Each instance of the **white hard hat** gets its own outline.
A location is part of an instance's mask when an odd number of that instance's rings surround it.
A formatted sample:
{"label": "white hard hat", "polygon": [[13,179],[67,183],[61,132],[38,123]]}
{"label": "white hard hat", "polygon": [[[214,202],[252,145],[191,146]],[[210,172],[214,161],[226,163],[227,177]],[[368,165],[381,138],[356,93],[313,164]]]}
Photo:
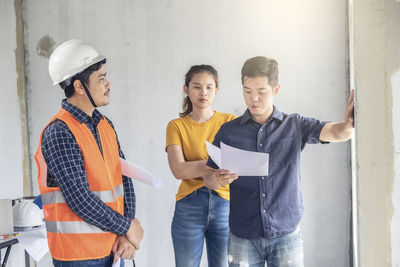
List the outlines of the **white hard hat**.
{"label": "white hard hat", "polygon": [[98,52],[92,47],[76,39],[72,39],[63,43],[56,48],[52,54],[49,59],[49,73],[54,85],[58,84],[63,81],[64,81],[87,68],[92,65],[101,61],[106,58],[98,54]]}
{"label": "white hard hat", "polygon": [[35,204],[31,201],[27,200],[22,200],[14,205],[13,208],[13,215],[14,227],[30,227],[39,226],[43,224],[43,211]]}

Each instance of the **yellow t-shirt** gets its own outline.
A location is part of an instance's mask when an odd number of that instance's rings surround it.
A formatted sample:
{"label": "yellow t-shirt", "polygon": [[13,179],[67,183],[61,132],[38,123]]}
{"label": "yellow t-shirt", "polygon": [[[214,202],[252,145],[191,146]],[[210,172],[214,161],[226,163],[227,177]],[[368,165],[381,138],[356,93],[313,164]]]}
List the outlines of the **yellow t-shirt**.
{"label": "yellow t-shirt", "polygon": [[[181,146],[185,160],[187,161],[191,161],[208,159],[208,155],[205,143],[205,139],[212,144],[214,137],[220,128],[221,125],[229,121],[233,120],[236,116],[232,114],[222,113],[215,111],[213,117],[206,122],[200,123],[192,119],[190,115],[170,121],[167,127],[166,134],[166,148],[170,145],[177,145]],[[182,180],[176,196],[177,201],[183,198],[199,188],[205,185],[202,178],[197,178]],[[216,190],[215,190],[221,198],[229,200],[229,184]]]}

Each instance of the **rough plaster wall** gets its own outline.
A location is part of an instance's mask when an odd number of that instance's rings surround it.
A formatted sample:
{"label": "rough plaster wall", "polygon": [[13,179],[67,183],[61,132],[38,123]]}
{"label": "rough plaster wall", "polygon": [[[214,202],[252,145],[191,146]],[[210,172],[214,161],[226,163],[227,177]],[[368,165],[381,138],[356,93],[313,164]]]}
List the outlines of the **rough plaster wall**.
{"label": "rough plaster wall", "polygon": [[[101,109],[114,123],[127,158],[165,178],[165,187],[157,190],[135,182],[137,195],[137,215],[144,225],[145,237],[141,250],[137,254],[137,266],[173,266],[173,252],[170,234],[170,225],[174,207],[174,196],[179,183],[171,175],[164,150],[165,140],[165,128],[169,120],[176,117],[181,104],[183,76],[191,64],[211,63],[220,71],[221,89],[215,104],[215,109],[240,115],[246,108],[241,96],[240,69],[245,59],[257,55],[266,55],[276,58],[280,64],[281,91],[276,104],[282,111],[295,112],[325,120],[342,120],[348,91],[346,79],[347,65],[346,38],[346,1],[331,1],[309,0],[298,3],[291,1],[255,1],[250,3],[241,1],[117,1],[63,1],[40,0],[34,1],[24,1],[24,8],[27,82],[31,133],[31,151],[35,151],[42,127],[58,109],[63,95],[59,88],[52,86],[47,70],[47,57],[36,50],[46,35],[57,44],[73,37],[87,41],[108,57],[107,67],[111,84],[111,105]],[[306,266],[349,266],[350,186],[349,144],[334,144],[326,146],[308,146],[303,154],[302,178],[306,210],[302,225],[305,251]],[[35,182],[37,170],[34,166],[32,171]]]}
{"label": "rough plaster wall", "polygon": [[[392,196],[392,201],[394,209],[394,213],[393,218],[391,224],[391,232],[392,266],[400,266],[400,200],[400,120],[399,116],[400,112],[400,105],[399,101],[393,101],[393,108],[392,113],[393,121],[394,143],[394,156],[395,154],[394,165],[395,175]],[[400,99],[400,69],[392,74],[391,80],[391,84],[393,99]]]}
{"label": "rough plaster wall", "polygon": [[391,91],[393,108],[392,111],[393,143],[394,147],[393,151],[394,159],[394,178],[392,192],[393,217],[390,225],[392,266],[395,267],[400,267],[400,115],[400,50],[400,2],[386,1],[387,23],[387,40],[388,38],[387,53],[386,57],[388,66],[387,75],[388,84],[387,84]]}
{"label": "rough plaster wall", "polygon": [[3,36],[8,36],[2,42],[0,49],[0,77],[3,83],[0,100],[0,151],[7,152],[7,156],[2,156],[0,163],[0,168],[3,172],[0,176],[0,198],[14,198],[21,197],[23,193],[22,188],[22,161],[23,149],[21,143],[21,127],[20,120],[19,101],[17,91],[17,82],[16,59],[15,52],[16,46],[15,15],[14,6],[12,1],[0,1],[0,8],[1,12],[0,21],[1,32]]}
{"label": "rough plaster wall", "polygon": [[399,208],[398,175],[399,167],[398,141],[398,79],[395,73],[400,64],[400,54],[399,43],[400,4],[393,1],[372,1],[354,1],[354,18],[355,32],[354,36],[355,70],[355,79],[358,90],[357,142],[356,147],[357,158],[358,194],[358,241],[359,247],[358,251],[360,266],[372,267],[379,266],[399,266]]}
{"label": "rough plaster wall", "polygon": [[[0,160],[0,168],[3,172],[0,176],[0,200],[5,198],[12,199],[23,196],[23,148],[21,142],[21,126],[20,119],[19,100],[17,90],[17,71],[15,50],[17,46],[16,43],[16,21],[14,5],[13,1],[0,1],[0,31],[3,36],[0,47],[0,78],[2,85],[0,96],[0,150],[2,153]],[[24,260],[24,252],[19,245],[15,245],[11,251],[8,266],[13,267],[23,266]],[[6,250],[1,251],[3,257]]]}
{"label": "rough plaster wall", "polygon": [[392,193],[393,216],[390,227],[391,241],[392,267],[400,267],[400,115],[400,50],[400,1],[395,2],[391,1],[386,1],[387,23],[387,37],[388,41],[387,50],[388,51],[386,56],[387,60],[388,68],[387,72],[388,86],[391,90],[392,98],[392,116],[394,155],[394,179]]}
{"label": "rough plaster wall", "polygon": [[388,41],[386,58],[388,67],[387,73],[388,85],[391,91],[393,108],[392,111],[393,140],[394,150],[393,148],[394,160],[394,178],[392,192],[393,218],[390,225],[392,266],[395,267],[400,267],[400,115],[400,101],[400,45],[400,2],[386,1],[387,23],[387,39]]}

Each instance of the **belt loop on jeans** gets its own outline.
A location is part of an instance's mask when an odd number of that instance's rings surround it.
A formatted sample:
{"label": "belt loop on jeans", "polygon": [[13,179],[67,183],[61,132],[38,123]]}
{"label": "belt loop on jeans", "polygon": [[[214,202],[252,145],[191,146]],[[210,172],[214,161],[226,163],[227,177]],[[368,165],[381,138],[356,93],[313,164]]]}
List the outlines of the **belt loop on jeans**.
{"label": "belt loop on jeans", "polygon": [[209,192],[209,194],[212,190],[213,192],[213,190],[207,188],[207,187],[204,186],[199,188],[195,191],[201,192],[201,191],[205,192]]}

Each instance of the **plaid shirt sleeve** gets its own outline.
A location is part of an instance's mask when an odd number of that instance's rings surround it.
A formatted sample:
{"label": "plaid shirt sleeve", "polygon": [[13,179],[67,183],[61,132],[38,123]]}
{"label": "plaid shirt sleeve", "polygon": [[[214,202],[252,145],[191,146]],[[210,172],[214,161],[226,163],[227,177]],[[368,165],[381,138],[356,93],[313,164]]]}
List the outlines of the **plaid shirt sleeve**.
{"label": "plaid shirt sleeve", "polygon": [[42,139],[42,152],[48,167],[48,175],[53,176],[61,190],[68,206],[79,216],[88,223],[95,225],[105,231],[113,232],[118,235],[125,235],[130,227],[130,219],[120,214],[109,207],[89,191],[84,164],[83,157],[80,148],[72,134],[64,122],[56,120],[45,129]]}
{"label": "plaid shirt sleeve", "polygon": [[[124,188],[124,212],[125,216],[129,219],[131,219],[135,218],[135,210],[136,206],[135,193],[133,184],[132,179],[124,175],[122,176]],[[125,157],[121,149],[117,134],[111,121],[106,117],[107,120],[114,130],[115,133],[117,137],[118,146],[119,150],[119,154],[121,158],[125,159]]]}

